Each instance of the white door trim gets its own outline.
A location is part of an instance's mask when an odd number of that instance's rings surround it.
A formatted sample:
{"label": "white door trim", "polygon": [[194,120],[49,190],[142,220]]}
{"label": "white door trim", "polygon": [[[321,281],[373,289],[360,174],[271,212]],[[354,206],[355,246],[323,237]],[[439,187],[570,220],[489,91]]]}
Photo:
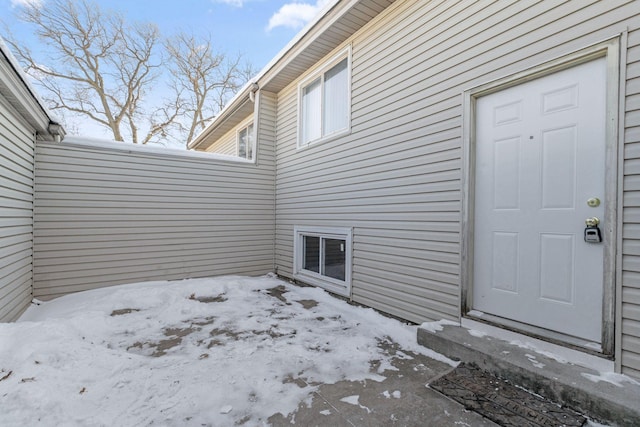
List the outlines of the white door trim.
{"label": "white door trim", "polygon": [[[462,188],[461,285],[461,316],[465,316],[472,308],[474,235],[475,199],[473,178],[475,177],[475,128],[476,100],[480,97],[598,58],[605,57],[607,61],[606,152],[605,166],[606,168],[605,199],[606,211],[603,223],[609,225],[602,230],[605,245],[604,266],[602,349],[605,355],[614,355],[616,293],[616,258],[621,242],[618,238],[618,216],[620,196],[617,183],[619,151],[618,134],[619,55],[620,41],[616,37],[519,72],[472,88],[463,92],[463,154]],[[541,336],[547,335],[542,331]]]}

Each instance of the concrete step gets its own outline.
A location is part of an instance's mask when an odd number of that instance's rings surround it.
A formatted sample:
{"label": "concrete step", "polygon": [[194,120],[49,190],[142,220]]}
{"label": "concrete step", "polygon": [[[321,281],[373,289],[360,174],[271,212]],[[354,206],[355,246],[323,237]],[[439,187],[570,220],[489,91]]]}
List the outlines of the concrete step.
{"label": "concrete step", "polygon": [[626,376],[601,371],[584,366],[582,353],[575,351],[576,356],[559,355],[545,350],[541,350],[531,343],[536,340],[520,335],[520,340],[508,340],[465,327],[440,323],[425,324],[418,329],[418,343],[452,359],[473,364],[484,370],[555,402],[584,414],[597,421],[622,426],[640,426],[640,383]]}

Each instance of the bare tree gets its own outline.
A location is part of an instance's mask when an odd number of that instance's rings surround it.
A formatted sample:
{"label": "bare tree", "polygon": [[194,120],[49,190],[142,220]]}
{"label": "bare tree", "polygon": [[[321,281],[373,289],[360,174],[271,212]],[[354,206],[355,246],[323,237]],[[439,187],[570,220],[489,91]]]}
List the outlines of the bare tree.
{"label": "bare tree", "polygon": [[85,117],[109,129],[115,140],[144,144],[178,139],[188,144],[223,107],[232,95],[256,73],[252,66],[241,62],[241,55],[231,57],[214,49],[211,38],[180,33],[161,43],[161,35],[155,25],[146,23],[128,24],[119,13],[103,10],[92,0],[48,0],[44,8],[40,2],[29,2],[19,13],[18,18],[34,27],[34,31],[45,48],[36,53],[10,37],[8,42],[25,69],[44,89],[43,96],[49,107],[68,117]]}
{"label": "bare tree", "polygon": [[210,37],[200,37],[185,33],[179,33],[165,42],[166,49],[172,60],[172,73],[174,89],[183,103],[182,107],[186,118],[184,122],[184,130],[187,145],[200,130],[204,129],[207,123],[221,110],[232,95],[254,75],[254,71],[250,65],[242,64],[240,55],[230,57],[214,50]]}
{"label": "bare tree", "polygon": [[[171,125],[180,114],[179,105],[174,100],[150,113],[144,111],[144,100],[161,73],[161,60],[156,53],[160,38],[159,32],[155,25],[149,24],[128,25],[119,13],[101,10],[97,4],[86,0],[50,0],[43,8],[36,2],[29,3],[20,14],[20,19],[33,25],[37,35],[47,48],[48,57],[43,60],[37,59],[31,50],[13,40],[9,40],[10,45],[30,75],[45,88],[44,97],[52,109],[64,110],[84,116],[110,129],[116,141],[125,141],[125,134],[135,143],[147,143]],[[150,116],[152,123],[145,137],[140,137],[140,120]]]}

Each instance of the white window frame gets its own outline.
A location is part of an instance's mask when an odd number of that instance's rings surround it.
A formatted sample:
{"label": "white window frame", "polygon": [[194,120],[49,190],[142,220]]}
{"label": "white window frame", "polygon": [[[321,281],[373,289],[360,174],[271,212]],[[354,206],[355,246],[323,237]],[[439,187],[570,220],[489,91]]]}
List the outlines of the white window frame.
{"label": "white window frame", "polygon": [[[314,285],[325,289],[336,294],[350,298],[351,294],[352,260],[352,228],[334,228],[303,226],[294,226],[294,253],[293,272],[294,278],[308,284]],[[317,237],[327,239],[336,239],[345,241],[345,280],[343,281],[314,272],[303,268],[304,252],[304,236]],[[321,252],[320,259],[322,265],[322,258],[323,246],[321,243],[320,248]]]}
{"label": "white window frame", "polygon": [[[297,149],[303,149],[313,145],[335,139],[335,138],[350,134],[351,130],[351,114],[352,70],[352,47],[349,45],[328,60],[320,67],[311,74],[306,77],[299,83],[297,89],[298,97],[297,116],[298,138]],[[303,97],[303,90],[318,78],[322,78],[322,84],[324,84],[324,74],[346,58],[347,60],[347,127],[308,142],[303,142],[303,128],[302,123],[303,117],[302,113]],[[322,105],[324,107],[324,99],[321,99]]]}
{"label": "white window frame", "polygon": [[[250,161],[255,161],[257,147],[256,140],[256,131],[253,118],[252,119],[242,124],[237,130],[236,133],[236,156],[243,159]],[[252,157],[240,157],[240,135],[242,131],[247,130],[251,125],[252,127],[251,134],[251,138],[253,142],[252,153]],[[248,136],[250,134],[247,132]]]}

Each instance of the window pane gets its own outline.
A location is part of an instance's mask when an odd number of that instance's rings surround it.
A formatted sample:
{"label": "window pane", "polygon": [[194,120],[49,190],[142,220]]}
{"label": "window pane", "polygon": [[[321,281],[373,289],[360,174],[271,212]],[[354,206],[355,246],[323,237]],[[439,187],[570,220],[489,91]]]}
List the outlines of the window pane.
{"label": "window pane", "polygon": [[321,138],[321,80],[317,79],[309,85],[303,89],[302,98],[302,113],[301,111],[302,121],[301,125],[302,129],[302,142],[304,143]]}
{"label": "window pane", "polygon": [[336,239],[323,239],[324,245],[324,264],[323,268],[325,277],[326,276],[345,281],[345,241]]}
{"label": "window pane", "polygon": [[254,140],[253,135],[253,124],[250,124],[247,129],[247,154],[246,158],[250,160],[253,159]]}
{"label": "window pane", "polygon": [[323,118],[324,118],[323,129],[323,136],[348,128],[348,72],[347,68],[348,62],[346,58],[326,73],[325,72]]}
{"label": "window pane", "polygon": [[244,158],[246,158],[247,148],[247,131],[248,130],[244,129],[243,130],[239,132],[238,139],[238,156]]}
{"label": "window pane", "polygon": [[320,271],[319,267],[320,263],[320,237],[303,236],[304,244],[304,250],[303,269],[319,273]]}

